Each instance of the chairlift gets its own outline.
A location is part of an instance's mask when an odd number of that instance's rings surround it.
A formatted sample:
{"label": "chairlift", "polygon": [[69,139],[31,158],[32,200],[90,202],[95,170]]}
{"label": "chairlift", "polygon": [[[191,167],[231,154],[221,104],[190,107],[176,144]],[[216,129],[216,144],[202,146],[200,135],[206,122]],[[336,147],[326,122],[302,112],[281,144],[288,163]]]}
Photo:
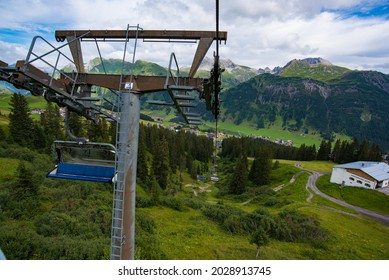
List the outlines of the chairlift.
{"label": "chairlift", "polygon": [[67,141],[62,141],[58,140],[53,142],[53,150],[55,154],[57,165],[47,175],[47,177],[52,178],[67,179],[87,181],[109,183],[114,182],[115,176],[115,162],[116,150],[114,146],[106,143]]}

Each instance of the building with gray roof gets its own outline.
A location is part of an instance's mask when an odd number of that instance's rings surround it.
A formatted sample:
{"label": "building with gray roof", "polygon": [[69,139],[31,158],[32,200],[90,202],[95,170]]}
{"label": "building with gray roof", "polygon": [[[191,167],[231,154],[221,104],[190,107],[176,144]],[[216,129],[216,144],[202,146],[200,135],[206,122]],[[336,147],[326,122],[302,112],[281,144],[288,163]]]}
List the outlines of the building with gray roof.
{"label": "building with gray roof", "polygon": [[383,162],[377,162],[360,161],[334,166],[331,176],[330,182],[340,184],[346,186],[362,187],[367,188],[374,189],[388,187],[389,185],[389,165]]}

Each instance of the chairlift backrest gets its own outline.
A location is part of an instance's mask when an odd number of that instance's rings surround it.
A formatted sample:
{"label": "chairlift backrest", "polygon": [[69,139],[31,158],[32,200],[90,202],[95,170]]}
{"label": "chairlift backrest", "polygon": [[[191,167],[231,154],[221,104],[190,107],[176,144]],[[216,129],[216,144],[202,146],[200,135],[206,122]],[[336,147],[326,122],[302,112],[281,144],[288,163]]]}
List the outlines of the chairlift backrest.
{"label": "chairlift backrest", "polygon": [[66,179],[88,181],[108,183],[112,183],[114,181],[115,173],[115,162],[116,150],[114,146],[110,144],[104,143],[89,142],[81,143],[73,141],[55,141],[53,145],[53,149],[56,156],[57,164],[54,169],[47,174],[47,177],[52,178]]}
{"label": "chairlift backrest", "polygon": [[106,166],[114,166],[115,163],[116,149],[113,145],[106,143],[89,142],[81,143],[74,141],[62,141],[56,140],[53,145],[53,150],[56,157],[57,163],[63,162],[68,163],[76,163],[89,165]]}

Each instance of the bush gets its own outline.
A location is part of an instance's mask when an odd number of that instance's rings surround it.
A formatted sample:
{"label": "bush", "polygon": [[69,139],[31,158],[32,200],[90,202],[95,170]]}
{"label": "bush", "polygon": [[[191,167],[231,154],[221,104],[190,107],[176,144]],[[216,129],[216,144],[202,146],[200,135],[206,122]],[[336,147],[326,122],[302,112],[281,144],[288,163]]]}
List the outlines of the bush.
{"label": "bush", "polygon": [[136,229],[139,230],[145,231],[151,234],[152,233],[154,233],[154,229],[156,228],[156,225],[153,219],[143,213],[140,212],[136,214]]}
{"label": "bush", "polygon": [[139,208],[146,208],[151,207],[156,205],[156,204],[155,200],[151,199],[141,195],[137,195],[136,198],[136,207]]}
{"label": "bush", "polygon": [[76,221],[66,214],[53,211],[45,213],[34,220],[34,224],[36,228],[37,233],[46,237],[52,236],[63,235],[73,235],[75,230]]}
{"label": "bush", "polygon": [[136,230],[137,234],[135,236],[135,258],[137,259],[150,260],[167,259],[167,257],[160,247],[160,243],[155,235],[155,231],[156,225],[153,219],[141,212],[136,213]]}
{"label": "bush", "polygon": [[267,198],[264,204],[264,205],[269,207],[274,206],[280,202],[277,198],[273,197],[268,197],[270,198]]}
{"label": "bush", "polygon": [[243,221],[241,216],[239,215],[231,215],[224,220],[223,225],[224,228],[231,233],[237,234],[241,234],[245,233],[244,225],[244,221]]}
{"label": "bush", "polygon": [[223,224],[225,220],[229,217],[233,215],[236,215],[242,217],[245,212],[236,208],[229,206],[221,204],[217,204],[215,205],[205,205],[205,206],[202,211],[205,216],[210,219],[220,224]]}
{"label": "bush", "polygon": [[328,240],[329,236],[328,231],[320,227],[319,222],[316,220],[295,210],[291,210],[285,209],[279,214],[279,218],[285,223],[291,234],[284,237],[286,241],[320,241],[324,241]]}
{"label": "bush", "polygon": [[183,202],[184,205],[193,209],[201,209],[204,205],[204,201],[198,198],[190,198],[188,199],[184,199]]}
{"label": "bush", "polygon": [[27,260],[31,259],[36,258],[36,250],[41,246],[42,238],[34,231],[33,227],[30,223],[24,222],[16,222],[18,223],[0,224],[0,242],[1,248],[5,255],[7,259],[12,260]]}
{"label": "bush", "polygon": [[160,199],[161,206],[162,205],[178,211],[182,211],[183,209],[183,204],[181,200],[175,197],[171,196],[165,196]]}

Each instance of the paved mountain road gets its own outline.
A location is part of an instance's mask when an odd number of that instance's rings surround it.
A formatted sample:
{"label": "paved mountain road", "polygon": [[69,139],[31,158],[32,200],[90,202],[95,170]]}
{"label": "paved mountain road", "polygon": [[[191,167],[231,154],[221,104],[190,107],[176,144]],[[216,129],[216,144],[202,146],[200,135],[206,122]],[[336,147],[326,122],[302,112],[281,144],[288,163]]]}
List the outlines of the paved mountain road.
{"label": "paved mountain road", "polygon": [[330,201],[343,206],[347,208],[351,209],[361,214],[378,221],[383,223],[387,225],[389,225],[389,215],[383,214],[378,213],[373,211],[356,206],[350,204],[338,199],[332,197],[328,195],[323,193],[317,188],[316,183],[317,179],[321,176],[329,173],[321,173],[316,171],[305,169],[304,170],[306,171],[310,173],[312,173],[311,174],[308,180],[306,187],[310,194],[306,201],[310,202],[313,196],[314,195],[310,192],[313,191],[313,193],[318,195]]}

